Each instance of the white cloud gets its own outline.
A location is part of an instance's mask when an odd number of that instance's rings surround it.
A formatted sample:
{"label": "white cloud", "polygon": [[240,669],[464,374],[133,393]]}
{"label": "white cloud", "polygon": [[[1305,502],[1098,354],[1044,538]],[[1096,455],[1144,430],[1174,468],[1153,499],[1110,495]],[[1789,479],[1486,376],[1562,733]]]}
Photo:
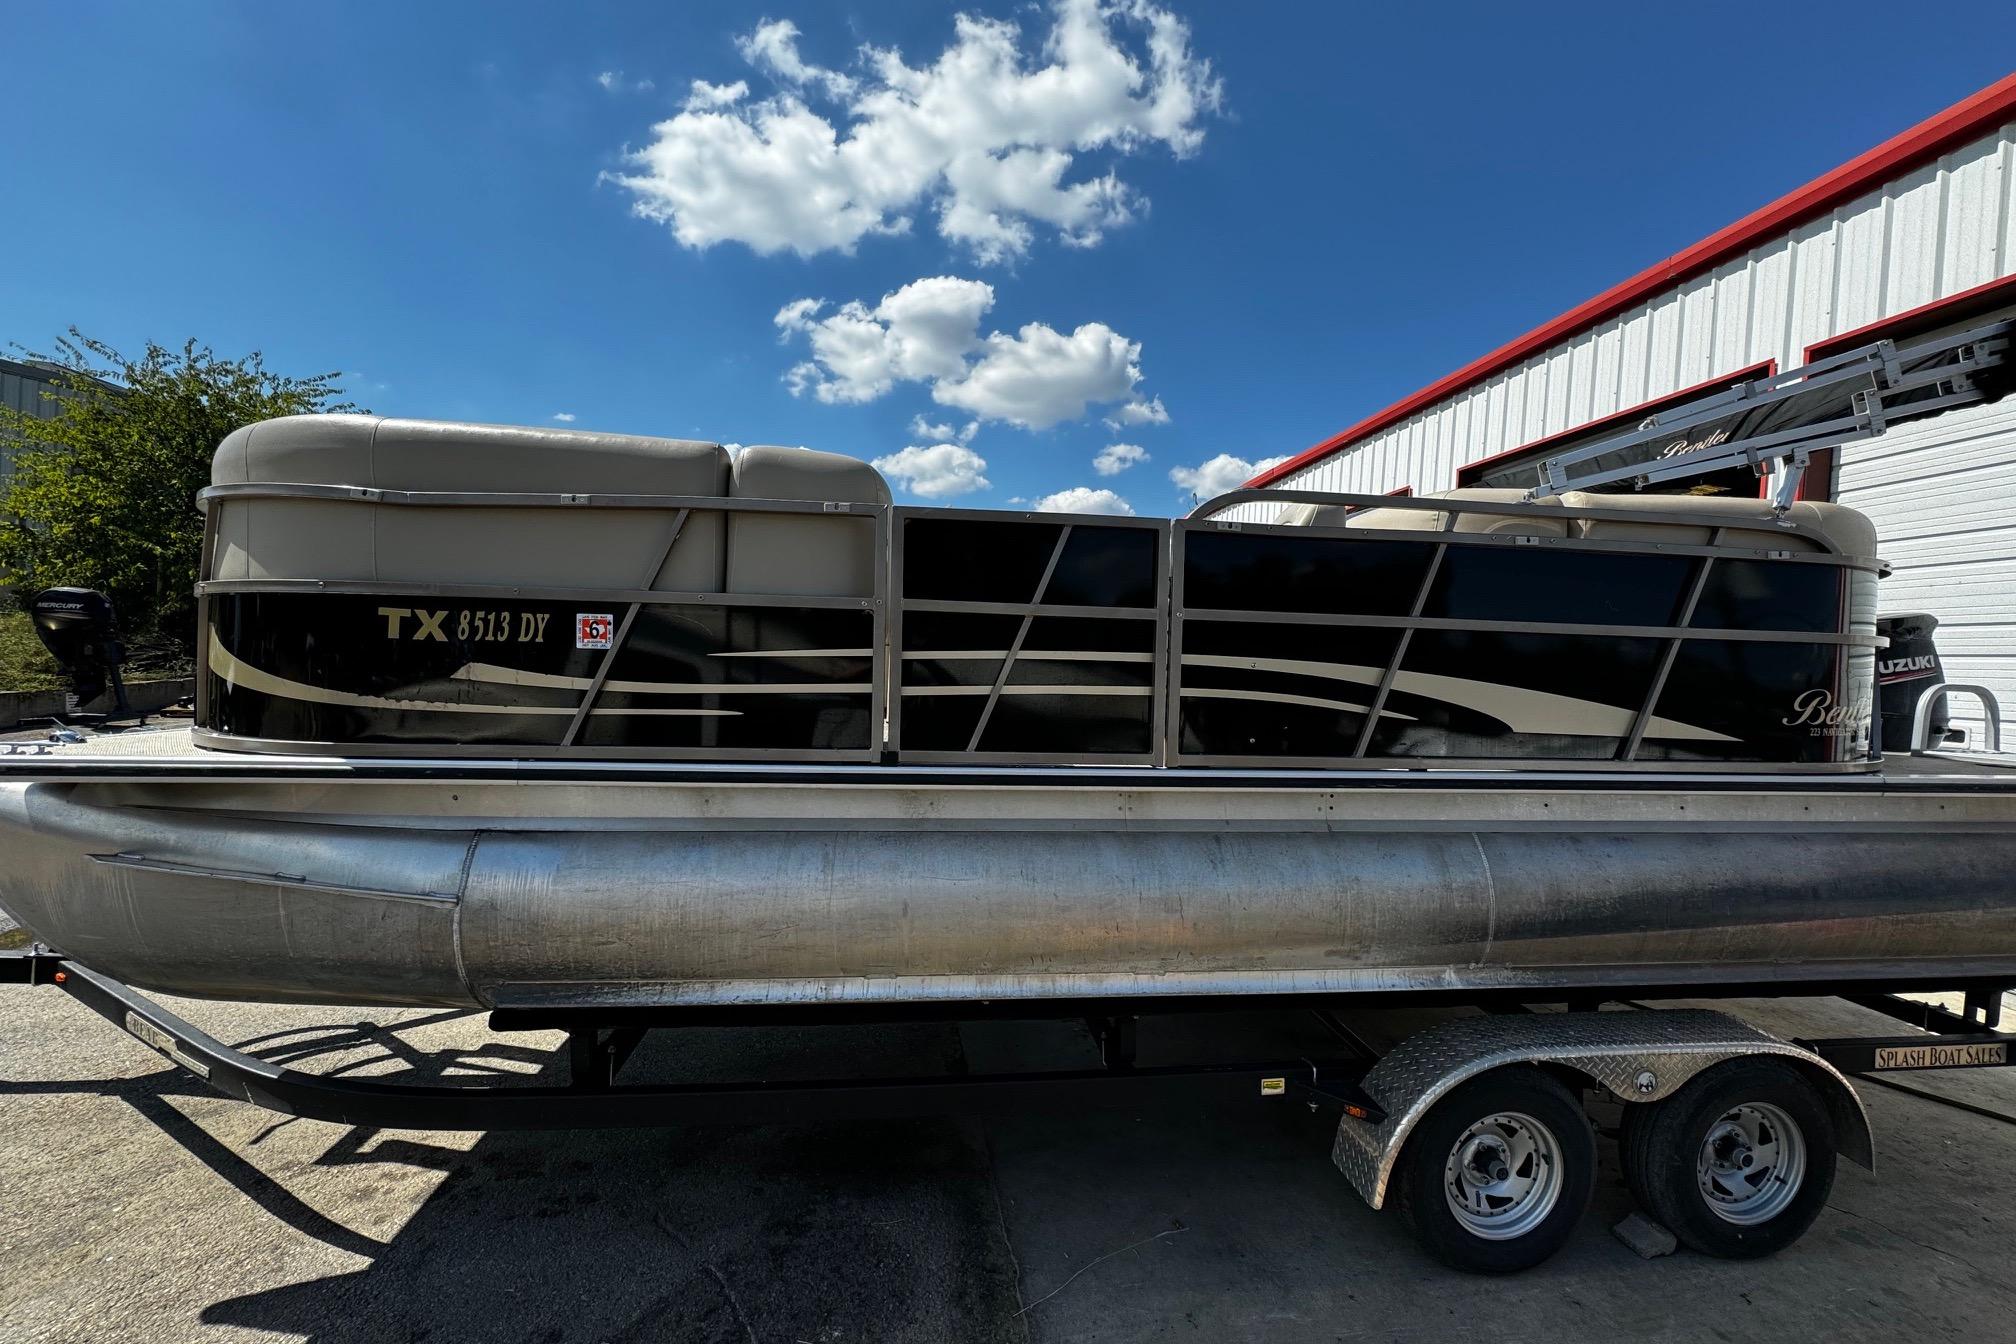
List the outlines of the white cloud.
{"label": "white cloud", "polygon": [[1195,467],[1176,467],[1169,472],[1170,480],[1180,488],[1191,493],[1201,500],[1206,500],[1239,488],[1255,475],[1287,460],[1287,455],[1278,456],[1251,461],[1227,453],[1218,455]]}
{"label": "white cloud", "polygon": [[1140,346],[1101,323],[1085,323],[1066,335],[1042,323],[1028,323],[1016,334],[979,335],[980,321],[994,301],[994,290],[984,282],[942,276],[918,279],[883,297],[875,307],[850,301],[824,317],[825,301],[806,297],[783,306],[773,319],[786,341],[802,334],[810,344],[811,358],[792,367],[784,377],[794,395],[811,394],[831,404],[872,402],[901,382],[928,382],[934,402],[968,412],[976,422],[1000,420],[1035,430],[1083,416],[1091,404],[1129,401],[1141,377]]}
{"label": "white cloud", "polygon": [[627,80],[623,72],[614,70],[605,70],[594,75],[592,80],[606,92],[617,94],[626,92],[645,93],[655,89],[655,83],[652,79]]}
{"label": "white cloud", "polygon": [[1134,510],[1128,502],[1110,489],[1075,486],[1037,499],[1031,506],[1035,511],[1133,516]]}
{"label": "white cloud", "polygon": [[1169,423],[1170,418],[1159,397],[1148,401],[1136,400],[1121,407],[1105,422],[1109,428],[1119,429],[1124,426],[1161,425]]}
{"label": "white cloud", "polygon": [[940,443],[935,445],[906,447],[897,453],[875,459],[873,465],[912,494],[925,499],[946,498],[989,488],[990,483],[984,475],[988,465],[981,456],[965,446],[953,443]]}
{"label": "white cloud", "polygon": [[935,441],[955,441],[962,444],[970,443],[977,433],[981,423],[976,419],[956,427],[950,422],[931,422],[923,414],[913,415],[910,425],[911,434],[921,439]]}
{"label": "white cloud", "polygon": [[748,86],[745,81],[737,80],[727,84],[716,84],[697,79],[691,82],[689,95],[684,104],[686,110],[693,111],[726,106],[738,102],[748,94]]}
{"label": "white cloud", "polygon": [[931,392],[937,402],[963,409],[983,419],[1003,420],[1025,428],[1039,429],[1083,416],[1089,404],[1126,399],[1142,376],[1138,361],[1141,348],[1102,323],[1083,324],[1067,336],[1041,323],[1030,323],[1013,337],[997,332],[986,338],[981,356],[959,381],[938,381]]}
{"label": "white cloud", "polygon": [[977,343],[980,318],[993,302],[993,288],[982,282],[938,276],[916,280],[883,297],[873,310],[858,301],[846,303],[829,316],[819,317],[825,301],[805,298],[783,306],[773,320],[785,336],[806,335],[813,357],[786,375],[794,395],[809,391],[828,403],[855,403],[871,401],[889,391],[897,381],[919,381],[961,377],[966,370],[966,355]]}
{"label": "white cloud", "polygon": [[551,417],[553,421],[564,423],[572,423],[576,421],[577,416],[574,412],[556,412]]}
{"label": "white cloud", "polygon": [[1122,443],[1117,443],[1108,446],[1100,451],[1093,460],[1094,469],[1100,476],[1114,476],[1137,464],[1148,461],[1150,456],[1145,450],[1137,445]]}
{"label": "white cloud", "polygon": [[[736,44],[743,58],[782,86],[775,95],[752,103],[696,92],[681,113],[652,127],[651,141],[627,156],[627,170],[609,176],[633,194],[636,214],[668,225],[681,243],[698,249],[733,240],[761,253],[851,251],[863,237],[908,232],[918,211],[931,211],[941,235],[987,263],[1024,253],[1044,225],[1069,245],[1090,246],[1137,215],[1144,203],[1112,170],[1073,178],[1083,156],[1100,150],[1117,157],[1157,146],[1184,157],[1202,144],[1201,121],[1219,107],[1222,89],[1208,62],[1191,54],[1187,25],[1149,0],[1054,0],[1050,28],[1040,45],[1025,51],[1021,29],[1007,21],[961,14],[950,46],[919,67],[893,48],[862,47],[859,78],[807,62],[798,51],[799,30],[790,20],[765,20]],[[833,103],[830,115],[807,104],[810,97]]]}
{"label": "white cloud", "polygon": [[749,34],[736,40],[737,51],[752,65],[791,85],[818,84],[834,99],[844,99],[854,92],[857,82],[844,74],[810,64],[803,60],[797,49],[799,31],[793,21],[787,20],[764,20]]}

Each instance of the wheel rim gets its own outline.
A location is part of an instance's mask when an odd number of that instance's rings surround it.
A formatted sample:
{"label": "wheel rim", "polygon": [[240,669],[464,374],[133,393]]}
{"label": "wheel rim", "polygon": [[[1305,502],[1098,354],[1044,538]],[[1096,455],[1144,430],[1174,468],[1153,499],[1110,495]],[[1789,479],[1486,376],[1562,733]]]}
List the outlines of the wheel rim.
{"label": "wheel rim", "polygon": [[1546,1219],[1558,1202],[1564,1182],[1560,1144],[1549,1128],[1528,1114],[1513,1112],[1491,1114],[1470,1125],[1455,1142],[1445,1163],[1443,1188],[1451,1214],[1464,1229],[1481,1238],[1495,1241],[1510,1240],[1530,1233]]}
{"label": "wheel rim", "polygon": [[1807,1169],[1807,1149],[1802,1130],[1786,1111],[1768,1102],[1750,1102],[1729,1109],[1709,1128],[1697,1155],[1697,1185],[1708,1206],[1723,1221],[1742,1226],[1755,1226],[1778,1216],[1793,1202],[1802,1186]]}

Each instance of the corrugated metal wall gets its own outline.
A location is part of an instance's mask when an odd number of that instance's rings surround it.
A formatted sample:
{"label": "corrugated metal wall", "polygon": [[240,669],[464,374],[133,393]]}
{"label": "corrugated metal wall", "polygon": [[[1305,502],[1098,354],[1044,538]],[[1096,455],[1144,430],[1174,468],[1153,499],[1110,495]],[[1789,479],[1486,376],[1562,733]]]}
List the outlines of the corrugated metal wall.
{"label": "corrugated metal wall", "polygon": [[[1929,611],[1941,619],[1936,639],[1948,680],[1986,684],[2006,712],[2016,715],[2016,506],[2016,401],[2007,399],[1992,406],[1967,408],[1902,428],[1856,448],[1840,467],[1838,500],[1868,513],[1877,525],[1882,554],[1895,570],[1879,587],[1880,609],[1887,613]],[[1970,746],[1981,746],[1982,717],[1972,697],[1951,700],[1956,725],[1968,729]]]}
{"label": "corrugated metal wall", "polygon": [[[1275,484],[1279,487],[1383,493],[1405,485],[1424,493],[1453,487],[1457,468],[1767,360],[1789,369],[1803,362],[1808,345],[2016,272],[2016,122],[1996,133],[1953,151],[1938,160],[1487,381]],[[1248,506],[1225,515],[1257,522],[1273,515],[1273,506]]]}
{"label": "corrugated metal wall", "polygon": [[[9,361],[0,361],[0,406],[43,418],[50,418],[56,413],[54,403],[44,395],[52,387],[47,377],[32,368]],[[13,438],[0,430],[0,491],[4,489],[13,476]]]}

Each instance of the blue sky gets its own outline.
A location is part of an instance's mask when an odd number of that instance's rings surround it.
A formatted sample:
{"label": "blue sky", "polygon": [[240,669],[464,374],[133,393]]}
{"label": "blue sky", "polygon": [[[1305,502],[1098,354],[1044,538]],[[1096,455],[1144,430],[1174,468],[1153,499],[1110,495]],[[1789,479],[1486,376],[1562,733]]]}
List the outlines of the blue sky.
{"label": "blue sky", "polygon": [[1172,514],[1246,465],[1297,451],[2006,74],[2016,8],[1974,7],[1960,29],[1873,4],[1503,7],[1164,3],[645,5],[562,11],[537,4],[84,6],[31,1],[10,10],[0,197],[0,339],[44,349],[70,323],[121,346],[196,336],[226,354],[257,348],[290,373],[342,369],[352,397],[379,412],[811,446],[881,460],[905,499],[984,507],[1055,496],[1056,506]]}

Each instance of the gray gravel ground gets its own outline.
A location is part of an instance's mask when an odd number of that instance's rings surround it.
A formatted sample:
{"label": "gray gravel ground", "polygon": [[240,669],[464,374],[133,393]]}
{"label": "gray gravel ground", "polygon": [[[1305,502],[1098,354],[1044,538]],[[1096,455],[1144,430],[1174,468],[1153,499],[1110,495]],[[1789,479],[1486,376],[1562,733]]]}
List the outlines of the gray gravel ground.
{"label": "gray gravel ground", "polygon": [[[1876,1087],[1864,1089],[1879,1134],[1879,1171],[1843,1165],[1830,1209],[1802,1243],[1769,1263],[1724,1263],[1688,1254],[1642,1262],[1606,1232],[1629,1209],[1608,1143],[1596,1207],[1566,1252],[1539,1270],[1505,1281],[1460,1276],[1426,1261],[1390,1218],[1365,1209],[1326,1161],[1327,1129],[1291,1107],[1228,1112],[1104,1113],[992,1122],[818,1123],[597,1133],[431,1135],[285,1120],[221,1098],[52,989],[0,988],[0,1340],[29,1341],[780,1341],[1469,1340],[1866,1340],[2007,1339],[2014,1296],[2005,1267],[2016,1223],[2016,1135],[2007,1124]],[[175,1004],[220,1037],[308,1068],[441,1075],[558,1076],[557,1036],[493,1037],[473,1015]],[[1076,1030],[1046,1023],[654,1036],[625,1077],[699,1077],[738,1067],[768,1075],[1008,1067],[1086,1048]],[[1310,1042],[1306,1018],[1194,1018],[1170,1026],[1188,1051],[1292,1050]],[[1741,1005],[1785,1034],[1846,1034],[1888,1028],[1847,1005]],[[1981,1072],[1910,1078],[2016,1117],[2016,1078]],[[1374,1014],[1360,1025],[1376,1037],[1404,1021]]]}

